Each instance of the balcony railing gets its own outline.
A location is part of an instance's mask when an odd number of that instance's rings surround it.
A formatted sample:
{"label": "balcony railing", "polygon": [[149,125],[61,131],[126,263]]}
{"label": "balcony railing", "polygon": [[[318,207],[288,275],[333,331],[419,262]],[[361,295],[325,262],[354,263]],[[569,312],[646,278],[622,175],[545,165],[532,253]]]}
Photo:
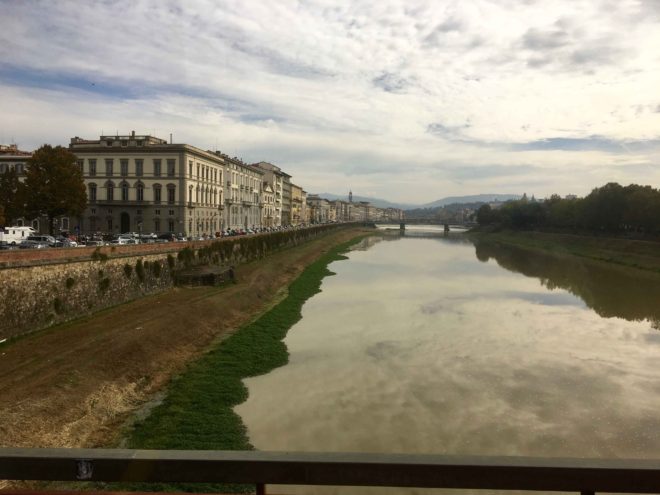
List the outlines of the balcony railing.
{"label": "balcony railing", "polygon": [[257,485],[257,491],[263,493],[265,484],[404,487],[468,489],[555,491],[578,492],[585,495],[597,492],[624,493],[660,493],[660,460],[535,458],[525,457],[476,457],[392,454],[260,452],[256,451],[186,451],[0,448],[0,479],[18,480],[195,483],[248,483]]}

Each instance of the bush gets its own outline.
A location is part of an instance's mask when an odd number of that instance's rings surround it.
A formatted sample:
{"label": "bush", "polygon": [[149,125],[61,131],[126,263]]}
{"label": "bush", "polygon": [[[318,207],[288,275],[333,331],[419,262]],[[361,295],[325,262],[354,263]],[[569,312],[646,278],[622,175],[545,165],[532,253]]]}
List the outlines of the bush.
{"label": "bush", "polygon": [[143,282],[145,277],[145,268],[143,263],[141,259],[138,259],[136,263],[135,270],[136,273],[140,282]]}
{"label": "bush", "polygon": [[68,277],[66,280],[65,284],[67,289],[71,289],[75,284],[75,279],[71,278],[73,277]]}
{"label": "bush", "polygon": [[133,269],[132,265],[131,265],[127,263],[124,266],[124,273],[126,277],[126,278],[130,279],[132,274]]}

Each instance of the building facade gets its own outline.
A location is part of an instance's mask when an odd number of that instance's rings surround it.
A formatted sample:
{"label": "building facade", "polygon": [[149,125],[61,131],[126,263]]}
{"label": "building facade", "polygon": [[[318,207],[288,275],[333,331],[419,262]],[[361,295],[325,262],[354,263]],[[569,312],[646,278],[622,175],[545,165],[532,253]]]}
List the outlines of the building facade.
{"label": "building facade", "polygon": [[129,135],[102,136],[97,140],[88,140],[77,137],[71,139],[69,149],[78,157],[88,195],[88,206],[79,222],[80,232],[85,233],[102,232],[116,234],[125,232],[182,233],[187,236],[212,235],[220,230],[223,222],[225,161],[222,157],[186,144],[173,144],[150,135],[136,135],[134,131]]}
{"label": "building facade", "polygon": [[285,175],[278,166],[262,161],[252,165],[264,172],[263,180],[269,183],[270,187],[273,191],[274,201],[274,211],[272,225],[268,225],[271,227],[277,227],[282,225],[283,199],[283,184]]}
{"label": "building facade", "polygon": [[223,219],[223,229],[244,229],[262,227],[263,204],[261,200],[263,183],[264,171],[256,167],[247,164],[237,158],[231,158],[218,152],[219,157],[224,160],[226,172],[226,192],[225,196],[226,210]]}

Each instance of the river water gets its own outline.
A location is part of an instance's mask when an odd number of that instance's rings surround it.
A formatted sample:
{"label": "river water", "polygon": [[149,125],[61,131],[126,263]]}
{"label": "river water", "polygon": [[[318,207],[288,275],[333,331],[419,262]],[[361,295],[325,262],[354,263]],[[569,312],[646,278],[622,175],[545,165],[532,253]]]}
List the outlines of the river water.
{"label": "river water", "polygon": [[[235,409],[248,428],[250,440],[258,450],[513,455],[555,457],[660,458],[660,277],[639,271],[612,267],[572,257],[562,258],[489,243],[474,244],[462,236],[423,238],[410,231],[406,237],[386,236],[383,240],[373,239],[347,254],[348,258],[329,265],[336,275],[324,278],[321,291],[304,304],[302,320],[290,329],[285,341],[290,354],[290,363],[265,375],[246,380],[250,398]],[[294,488],[269,487],[269,491],[297,492]]]}

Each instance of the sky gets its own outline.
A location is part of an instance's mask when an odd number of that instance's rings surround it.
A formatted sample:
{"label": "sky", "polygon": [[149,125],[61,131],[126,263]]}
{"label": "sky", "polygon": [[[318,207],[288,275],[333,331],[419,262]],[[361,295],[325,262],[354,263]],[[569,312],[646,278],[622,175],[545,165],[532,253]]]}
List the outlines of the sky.
{"label": "sky", "polygon": [[0,144],[17,143],[21,149],[32,150],[44,143],[67,145],[73,135],[93,140],[101,134],[149,134],[206,149],[219,150],[251,163],[263,160],[278,164],[309,192],[352,193],[419,205],[447,196],[487,193],[529,194],[541,198],[554,193],[584,195],[608,182],[660,185],[660,0],[345,1],[203,0],[58,1],[0,0]]}

